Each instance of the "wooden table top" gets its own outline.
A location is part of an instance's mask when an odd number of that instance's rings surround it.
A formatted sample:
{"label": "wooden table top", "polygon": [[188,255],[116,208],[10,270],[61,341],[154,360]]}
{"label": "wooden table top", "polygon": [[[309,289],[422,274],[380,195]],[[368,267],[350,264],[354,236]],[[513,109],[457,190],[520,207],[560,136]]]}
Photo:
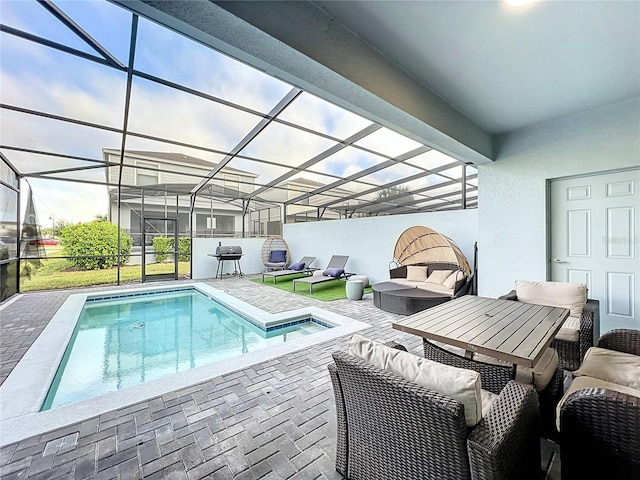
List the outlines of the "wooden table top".
{"label": "wooden table top", "polygon": [[392,324],[393,328],[429,339],[460,347],[468,351],[481,353],[517,364],[531,367],[535,365],[551,342],[569,314],[569,309],[530,304],[508,300],[495,299],[466,295],[407,317]]}

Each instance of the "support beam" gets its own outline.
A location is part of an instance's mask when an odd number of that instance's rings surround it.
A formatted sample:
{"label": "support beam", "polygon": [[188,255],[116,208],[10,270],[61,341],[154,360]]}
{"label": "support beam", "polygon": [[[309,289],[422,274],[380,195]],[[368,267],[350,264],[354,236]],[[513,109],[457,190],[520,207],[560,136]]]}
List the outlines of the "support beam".
{"label": "support beam", "polygon": [[491,136],[361,39],[333,20],[311,2],[251,2],[243,1],[214,3],[208,0],[192,0],[188,2],[176,0],[113,0],[118,4],[160,23],[294,85],[443,152],[459,160],[476,164],[488,163],[494,159]]}
{"label": "support beam", "polygon": [[[319,194],[371,174],[392,166],[419,155],[427,152],[431,150],[429,147],[423,146],[418,147],[418,148],[394,158],[360,171],[347,177],[304,194],[287,201],[286,203],[295,204],[305,199]],[[421,174],[423,177],[425,174]]]}
{"label": "support beam", "polygon": [[68,15],[52,2],[49,0],[37,0],[40,5],[42,6],[67,27],[98,53],[112,65],[122,69],[126,68],[124,64],[121,62],[74,21]]}
{"label": "support beam", "polygon": [[246,195],[245,198],[251,198],[256,196],[267,190],[276,186],[301,171],[305,170],[323,160],[358,141],[381,128],[379,125],[372,124],[348,138],[341,143],[333,146],[294,169],[293,169],[252,192],[252,193]]}
{"label": "support beam", "polygon": [[271,123],[276,116],[280,113],[303,92],[299,89],[293,87],[272,109],[265,118],[261,119],[259,123],[231,150],[229,154],[224,157],[192,190],[191,192],[196,194],[218,173],[239,153],[256,137]]}

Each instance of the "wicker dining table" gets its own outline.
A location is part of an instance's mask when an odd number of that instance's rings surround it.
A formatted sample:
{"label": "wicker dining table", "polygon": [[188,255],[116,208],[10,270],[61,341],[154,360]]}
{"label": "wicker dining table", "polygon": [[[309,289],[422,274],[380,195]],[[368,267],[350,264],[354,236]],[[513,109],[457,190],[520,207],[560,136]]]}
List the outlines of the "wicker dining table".
{"label": "wicker dining table", "polygon": [[531,367],[535,365],[551,342],[569,314],[568,309],[505,300],[466,295],[464,296],[409,316],[392,324],[392,328],[431,340],[462,348],[469,359],[475,351],[484,354],[519,365]]}

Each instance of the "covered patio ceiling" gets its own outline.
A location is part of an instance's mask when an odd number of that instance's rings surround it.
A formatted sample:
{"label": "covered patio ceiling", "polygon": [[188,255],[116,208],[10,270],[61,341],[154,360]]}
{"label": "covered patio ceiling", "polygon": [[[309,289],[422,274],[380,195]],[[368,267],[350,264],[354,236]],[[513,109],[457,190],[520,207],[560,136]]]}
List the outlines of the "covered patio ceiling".
{"label": "covered patio ceiling", "polygon": [[[477,169],[445,154],[246,65],[110,2],[32,2],[3,2],[1,47],[3,88],[0,94],[2,117],[0,155],[22,178],[63,181],[119,188],[122,194],[135,189],[165,194],[214,196],[225,202],[296,205],[318,208],[318,219],[326,209],[340,212],[346,217],[354,215],[400,214],[477,207]],[[128,181],[122,173],[128,152],[143,152],[158,164],[159,184],[144,186]],[[246,172],[255,179],[232,195],[225,188],[215,188],[228,172]],[[176,155],[200,169],[176,171]],[[187,182],[162,182],[162,177],[177,173]],[[119,163],[109,159],[104,150],[118,151]],[[135,164],[128,167],[141,171],[148,167]]]}

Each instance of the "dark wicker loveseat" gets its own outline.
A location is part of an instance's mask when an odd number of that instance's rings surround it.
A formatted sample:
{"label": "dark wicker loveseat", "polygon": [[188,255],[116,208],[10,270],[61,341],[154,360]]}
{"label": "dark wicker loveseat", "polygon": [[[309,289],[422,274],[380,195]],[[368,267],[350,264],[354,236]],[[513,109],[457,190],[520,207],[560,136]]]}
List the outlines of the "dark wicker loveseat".
{"label": "dark wicker loveseat", "polygon": [[[607,388],[584,388],[573,392],[569,391],[560,406],[560,435],[562,480],[610,479],[623,480],[640,479],[640,397]],[[610,350],[640,356],[640,330],[614,330],[603,335],[596,346]]]}
{"label": "dark wicker loveseat", "polygon": [[344,352],[336,352],[333,356],[335,363],[329,366],[336,400],[337,420],[337,439],[336,470],[350,480],[387,480],[494,479],[538,479],[540,474],[539,415],[537,396],[531,386],[511,382],[503,389],[488,413],[474,428],[467,427],[462,403],[379,368]]}

